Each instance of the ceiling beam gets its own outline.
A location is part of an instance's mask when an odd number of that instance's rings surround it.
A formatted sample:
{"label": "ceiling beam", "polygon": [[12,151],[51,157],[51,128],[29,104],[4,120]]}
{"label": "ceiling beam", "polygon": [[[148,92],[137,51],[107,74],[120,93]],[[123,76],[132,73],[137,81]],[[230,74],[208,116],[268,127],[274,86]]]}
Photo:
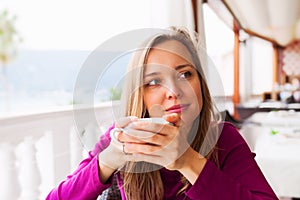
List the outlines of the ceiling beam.
{"label": "ceiling beam", "polygon": [[192,1],[193,17],[194,21],[194,25],[195,29],[194,27],[195,32],[199,33],[197,32],[199,32],[198,25],[198,5],[197,1],[199,0],[190,0]]}

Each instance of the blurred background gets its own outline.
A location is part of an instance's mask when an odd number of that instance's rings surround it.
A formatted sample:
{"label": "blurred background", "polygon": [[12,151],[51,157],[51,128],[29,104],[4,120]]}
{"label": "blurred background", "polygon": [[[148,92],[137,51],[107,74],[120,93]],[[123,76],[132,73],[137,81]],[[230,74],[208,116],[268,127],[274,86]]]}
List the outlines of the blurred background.
{"label": "blurred background", "polygon": [[[109,76],[103,78],[95,92],[95,105],[92,109],[84,107],[79,109],[72,107],[80,103],[73,99],[76,81],[80,70],[91,53],[104,42],[120,34],[137,29],[152,28],[165,28],[171,26],[182,26],[199,33],[201,42],[219,75],[224,91],[211,90],[217,103],[223,104],[220,111],[225,114],[224,120],[232,122],[239,130],[253,152],[257,154],[256,159],[267,179],[280,199],[300,198],[299,186],[300,182],[300,133],[300,90],[299,86],[300,74],[300,0],[160,0],[36,0],[0,0],[0,178],[0,199],[9,200],[45,199],[50,190],[74,170],[106,129],[112,122],[113,116],[112,109],[118,109],[118,101],[121,93],[112,82],[123,73],[118,66],[124,66],[129,58],[125,56],[114,64],[118,67],[110,69]],[[212,76],[209,67],[206,71],[209,83],[216,84],[216,77]]]}
{"label": "blurred background", "polygon": [[[105,41],[118,34],[140,28],[165,28],[171,25],[185,26],[194,30],[194,21],[191,2],[180,1],[174,5],[171,1],[145,0],[141,1],[133,0],[126,2],[114,0],[110,1],[100,1],[92,0],[75,2],[67,0],[42,1],[32,0],[21,1],[13,0],[2,0],[0,4],[1,20],[1,28],[5,34],[10,35],[5,44],[5,35],[1,35],[0,51],[5,52],[4,59],[0,59],[1,71],[0,98],[0,115],[15,114],[73,104],[72,94],[77,75],[82,65],[90,53]],[[206,3],[202,13],[204,21],[205,30],[202,34],[206,44],[208,54],[215,64],[222,78],[226,96],[230,98],[233,94],[233,57],[234,33],[212,10]],[[250,75],[255,81],[251,82],[251,94],[257,95],[272,88],[272,74],[266,72],[272,70],[272,52],[271,43],[255,38],[251,38],[251,51],[251,62],[246,64],[254,67]],[[106,88],[106,94],[99,101],[109,100],[110,88]],[[245,34],[244,40],[248,39],[249,35]]]}

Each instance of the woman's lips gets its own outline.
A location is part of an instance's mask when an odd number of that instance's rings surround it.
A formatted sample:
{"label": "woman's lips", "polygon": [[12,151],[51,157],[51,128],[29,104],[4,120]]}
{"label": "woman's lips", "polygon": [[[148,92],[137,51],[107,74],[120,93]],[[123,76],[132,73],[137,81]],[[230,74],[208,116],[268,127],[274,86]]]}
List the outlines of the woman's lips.
{"label": "woman's lips", "polygon": [[179,105],[176,105],[172,106],[167,109],[166,108],[166,112],[173,113],[180,113],[188,108],[188,104],[183,104]]}

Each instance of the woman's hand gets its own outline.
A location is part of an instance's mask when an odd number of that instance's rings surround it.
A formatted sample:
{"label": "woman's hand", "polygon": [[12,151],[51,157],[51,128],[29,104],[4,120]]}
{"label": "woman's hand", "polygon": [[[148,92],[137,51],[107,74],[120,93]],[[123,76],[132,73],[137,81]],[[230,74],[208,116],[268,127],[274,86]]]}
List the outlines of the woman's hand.
{"label": "woman's hand", "polygon": [[[126,161],[130,161],[130,156],[123,153],[123,144],[120,142],[122,141],[116,142],[112,139],[108,147],[99,154],[98,159],[100,171],[100,179],[102,183],[105,183],[114,171],[119,169],[124,166],[124,165]],[[125,127],[132,122],[136,121],[138,119],[135,117],[127,117],[119,119],[115,124],[115,127],[118,128],[125,128]]]}
{"label": "woman's hand", "polygon": [[154,123],[146,122],[141,122],[137,121],[133,122],[127,127],[126,132],[119,135],[119,140],[125,143],[124,150],[127,153],[133,154],[134,161],[143,161],[163,166],[171,170],[177,170],[181,168],[184,164],[182,161],[185,159],[180,159],[184,153],[190,146],[187,141],[187,135],[188,129],[181,126],[180,117],[177,113],[164,116],[166,120],[175,125],[166,125]]}
{"label": "woman's hand", "polygon": [[187,139],[189,128],[185,126],[181,120],[179,115],[175,113],[165,116],[166,120],[175,125],[165,125],[152,123],[134,122],[129,125],[130,131],[128,130],[126,134],[120,134],[119,139],[125,143],[124,150],[125,152],[133,154],[132,159],[135,161],[143,161],[159,165],[171,170],[177,170],[186,177],[191,184],[195,183],[206,163],[206,159],[192,148],[188,145]]}

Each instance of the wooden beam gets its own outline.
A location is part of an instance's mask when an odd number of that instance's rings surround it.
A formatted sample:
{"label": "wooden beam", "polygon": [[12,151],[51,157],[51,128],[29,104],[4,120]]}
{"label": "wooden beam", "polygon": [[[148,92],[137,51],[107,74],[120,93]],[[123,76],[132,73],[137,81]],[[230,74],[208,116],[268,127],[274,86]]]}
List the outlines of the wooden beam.
{"label": "wooden beam", "polygon": [[273,44],[273,84],[275,83],[279,83],[279,47],[277,45]]}
{"label": "wooden beam", "polygon": [[243,29],[247,34],[257,37],[270,42],[275,45],[280,46],[282,46],[278,44],[276,40],[266,36],[262,35],[259,34],[249,29]]}
{"label": "wooden beam", "polygon": [[232,99],[233,101],[234,107],[234,111],[233,116],[238,119],[239,118],[238,114],[236,110],[236,106],[239,104],[240,104],[240,91],[239,71],[240,73],[239,66],[239,50],[240,46],[239,33],[239,29],[237,24],[235,20],[234,21],[234,59],[234,91]]}
{"label": "wooden beam", "polygon": [[199,0],[191,0],[192,2],[193,15],[194,23],[195,29],[194,27],[195,32],[199,33],[197,32],[199,31],[198,29],[198,5],[197,1]]}

